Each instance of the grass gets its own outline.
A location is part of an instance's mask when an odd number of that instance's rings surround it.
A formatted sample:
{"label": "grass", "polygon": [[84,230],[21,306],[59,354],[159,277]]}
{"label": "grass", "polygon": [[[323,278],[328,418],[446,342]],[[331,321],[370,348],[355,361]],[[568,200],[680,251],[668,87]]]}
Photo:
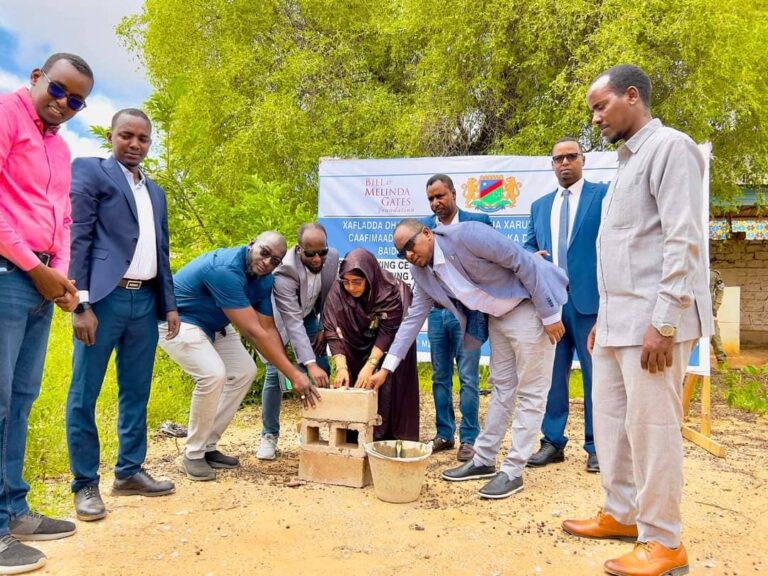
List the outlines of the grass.
{"label": "grass", "polygon": [[748,366],[738,369],[727,369],[721,372],[723,387],[721,391],[728,405],[732,407],[763,415],[768,414],[768,366],[757,367],[753,366]]}

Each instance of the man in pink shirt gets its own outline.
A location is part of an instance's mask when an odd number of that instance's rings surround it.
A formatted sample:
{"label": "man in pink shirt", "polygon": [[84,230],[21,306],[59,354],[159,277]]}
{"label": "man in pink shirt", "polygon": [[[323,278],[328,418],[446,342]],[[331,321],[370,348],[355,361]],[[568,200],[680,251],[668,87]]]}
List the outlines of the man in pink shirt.
{"label": "man in pink shirt", "polygon": [[21,573],[40,568],[47,559],[41,551],[23,544],[19,540],[52,540],[72,535],[76,529],[74,523],[48,518],[30,510],[26,498],[29,487],[22,478],[29,414],[33,403],[39,394],[54,302],[63,310],[72,311],[78,303],[76,287],[67,277],[70,245],[70,150],[58,132],[59,126],[85,107],[85,100],[93,86],[93,74],[87,63],[74,54],[58,53],[48,58],[43,67],[32,70],[29,87],[0,96],[0,296],[4,304],[0,309],[0,493],[0,573]]}

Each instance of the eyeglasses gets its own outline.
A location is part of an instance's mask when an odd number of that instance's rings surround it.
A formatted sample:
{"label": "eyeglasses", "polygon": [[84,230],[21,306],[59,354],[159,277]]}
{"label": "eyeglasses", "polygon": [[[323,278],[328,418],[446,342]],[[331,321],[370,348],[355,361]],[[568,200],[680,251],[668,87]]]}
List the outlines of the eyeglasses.
{"label": "eyeglasses", "polygon": [[50,79],[44,71],[40,71],[48,83],[47,93],[56,100],[66,98],[66,105],[72,110],[76,112],[83,110],[87,106],[85,100],[75,96],[71,96],[62,85],[57,82]]}
{"label": "eyeglasses", "polygon": [[300,247],[303,254],[308,258],[314,258],[315,256],[319,256],[322,258],[328,255],[329,250],[328,246],[319,250],[307,250],[302,247]]}
{"label": "eyeglasses", "polygon": [[260,253],[261,257],[269,260],[271,264],[275,267],[279,266],[282,262],[282,257],[273,256],[271,251],[265,246],[260,246]]}
{"label": "eyeglasses", "polygon": [[581,154],[579,153],[569,153],[567,154],[557,155],[552,157],[552,162],[555,164],[561,164],[567,159],[571,163],[576,161]]}
{"label": "eyeglasses", "polygon": [[407,253],[413,251],[417,237],[422,233],[424,229],[422,228],[411,237],[403,246],[397,253],[398,258],[402,259],[406,259]]}
{"label": "eyeglasses", "polygon": [[366,280],[362,278],[348,279],[341,278],[339,281],[345,288],[353,287],[358,288],[365,286]]}

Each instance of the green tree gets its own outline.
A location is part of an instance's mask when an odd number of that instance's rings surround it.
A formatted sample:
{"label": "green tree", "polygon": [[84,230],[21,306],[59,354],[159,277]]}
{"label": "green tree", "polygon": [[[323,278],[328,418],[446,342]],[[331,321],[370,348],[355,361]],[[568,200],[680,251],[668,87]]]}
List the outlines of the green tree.
{"label": "green tree", "polygon": [[274,225],[290,236],[298,222],[316,210],[318,160],[323,157],[382,157],[481,154],[543,154],[564,134],[579,135],[596,150],[605,146],[590,124],[584,97],[589,83],[602,70],[619,62],[636,63],[649,72],[654,83],[653,110],[664,122],[688,132],[695,140],[713,142],[712,193],[726,199],[741,184],[765,184],[768,167],[768,87],[762,70],[768,58],[768,13],[764,2],[741,0],[641,0],[631,3],[617,1],[491,0],[383,0],[379,2],[315,0],[212,0],[192,4],[181,0],[147,0],[142,13],[123,22],[118,31],[144,60],[155,92],[149,105],[163,133],[165,183],[181,221],[173,234],[189,249],[247,237],[264,225]]}

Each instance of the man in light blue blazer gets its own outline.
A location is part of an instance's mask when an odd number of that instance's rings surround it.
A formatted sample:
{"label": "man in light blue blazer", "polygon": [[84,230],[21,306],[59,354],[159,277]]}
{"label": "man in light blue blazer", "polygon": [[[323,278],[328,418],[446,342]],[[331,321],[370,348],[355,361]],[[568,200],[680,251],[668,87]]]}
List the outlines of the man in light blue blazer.
{"label": "man in light blue blazer", "polygon": [[179,321],[169,260],[169,242],[166,199],[163,190],[145,175],[140,166],[151,145],[151,122],[140,109],[124,109],[114,115],[108,137],[114,153],[110,158],[79,158],[73,162],[71,191],[72,221],[70,275],[79,291],[80,303],[73,316],[74,336],[73,373],[66,406],[66,427],[76,513],[79,520],[92,521],[105,517],[106,510],[99,491],[99,441],[95,415],[96,404],[111,354],[115,349],[118,387],[118,454],[112,493],[118,495],[159,496],[174,493],[174,484],[167,480],[154,480],[143,468],[147,447],[147,414],[158,334],[158,321],[168,321],[170,339],[178,333]]}
{"label": "man in light blue blazer", "polygon": [[608,187],[607,183],[592,183],[583,179],[584,153],[576,138],[566,137],[556,142],[552,152],[552,165],[558,181],[558,189],[533,202],[525,248],[546,258],[564,270],[569,276],[569,298],[563,309],[562,319],[566,329],[565,335],[557,346],[551,384],[542,429],[543,437],[539,451],[530,458],[527,466],[538,467],[564,460],[564,449],[568,441],[565,432],[569,411],[569,378],[575,350],[578,355],[583,376],[585,436],[584,448],[587,453],[587,472],[599,472],[599,464],[594,443],[592,421],[592,359],[587,347],[587,338],[597,318],[598,300],[595,245],[599,227],[602,202]]}
{"label": "man in light blue blazer", "polygon": [[[478,348],[487,333],[490,337],[491,350],[490,381],[493,388],[485,425],[474,445],[474,456],[459,467],[444,471],[441,477],[451,482],[493,477],[478,493],[483,498],[505,498],[523,489],[522,473],[532,452],[544,413],[556,345],[565,332],[560,318],[562,305],[567,301],[567,277],[561,269],[525,250],[506,236],[480,222],[467,222],[431,230],[417,220],[407,219],[398,224],[393,239],[399,256],[409,261],[415,284],[414,298],[380,371],[371,378],[369,387],[379,388],[405,355],[434,304],[438,303],[453,313],[459,321],[465,347],[472,350]],[[511,449],[497,474],[496,459],[511,419],[513,432]]]}
{"label": "man in light blue blazer", "polygon": [[[453,401],[453,364],[455,359],[460,382],[459,405],[462,418],[459,430],[459,447],[456,460],[467,461],[473,456],[473,446],[479,432],[479,371],[480,349],[468,350],[462,345],[462,333],[458,320],[452,312],[438,304],[430,312],[428,320],[428,333],[431,357],[433,393],[436,416],[436,434],[432,441],[433,452],[452,449],[455,445],[456,422]],[[444,174],[435,174],[427,180],[426,191],[433,215],[423,219],[422,223],[430,229],[470,221],[477,221],[492,226],[490,219],[487,214],[465,212],[457,207],[455,186],[451,178]]]}

